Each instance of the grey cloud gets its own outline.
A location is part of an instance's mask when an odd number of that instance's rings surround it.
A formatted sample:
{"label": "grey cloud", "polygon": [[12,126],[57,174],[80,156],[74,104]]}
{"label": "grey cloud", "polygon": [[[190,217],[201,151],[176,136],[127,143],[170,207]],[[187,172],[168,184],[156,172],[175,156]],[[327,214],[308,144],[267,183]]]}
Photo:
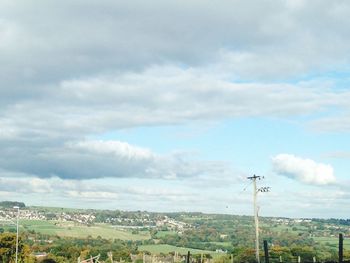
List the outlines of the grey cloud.
{"label": "grey cloud", "polygon": [[34,149],[30,148],[25,151],[21,147],[15,146],[8,147],[1,150],[3,156],[0,160],[0,166],[12,176],[17,173],[21,175],[34,175],[40,177],[58,177],[68,179],[87,179],[112,177],[121,178],[150,178],[179,179],[203,175],[218,176],[224,172],[228,172],[230,168],[224,164],[217,162],[209,162],[197,160],[190,158],[184,154],[178,154],[160,155],[153,153],[149,150],[133,146],[123,142],[113,141],[86,141],[80,142],[67,143],[60,147],[38,147]]}
{"label": "grey cloud", "polygon": [[59,82],[63,79],[87,76],[111,71],[142,70],[152,65],[173,63],[188,66],[207,65],[217,60],[223,50],[240,54],[248,54],[251,59],[233,60],[240,67],[233,65],[236,74],[243,75],[244,79],[256,76],[262,79],[265,72],[268,77],[290,76],[316,68],[321,70],[336,64],[350,62],[343,56],[349,52],[349,37],[346,33],[349,26],[348,12],[350,5],[344,2],[304,1],[297,8],[286,1],[281,2],[269,1],[223,1],[216,5],[209,1],[165,1],[153,0],[148,2],[140,1],[89,1],[89,6],[83,1],[41,1],[21,3],[2,1],[0,10],[0,31],[4,39],[0,47],[1,67],[1,79],[7,84],[17,88],[25,96],[31,96],[26,91],[29,86],[33,92],[40,86]]}
{"label": "grey cloud", "polygon": [[323,155],[328,158],[341,159],[350,159],[350,152],[342,151],[337,151],[333,152],[330,152]]}
{"label": "grey cloud", "polygon": [[329,116],[314,120],[308,125],[311,129],[324,131],[327,132],[346,132],[350,131],[350,110],[346,110],[343,114],[338,114],[335,116]]}
{"label": "grey cloud", "polygon": [[[2,86],[0,92],[2,115],[24,126],[36,124],[30,131],[37,132],[42,126],[53,127],[50,133],[57,129],[89,129],[99,132],[110,123],[119,123],[121,127],[165,123],[177,123],[181,120],[223,116],[257,115],[307,111],[314,106],[315,96],[333,95],[315,91],[313,95],[306,91],[299,94],[299,90],[279,85],[281,90],[263,85],[253,89],[248,85],[243,85],[239,94],[227,91],[227,83],[213,82],[223,74],[229,79],[241,78],[251,80],[265,76],[273,80],[286,76],[295,76],[326,67],[336,67],[345,62],[350,40],[347,33],[349,21],[346,11],[350,4],[335,2],[326,4],[322,1],[299,1],[297,5],[288,1],[277,3],[273,1],[225,1],[215,5],[209,1],[191,1],[169,2],[154,0],[146,3],[142,1],[90,1],[88,6],[84,1],[50,1],[28,2],[19,4],[7,1],[1,3],[0,33],[3,39],[0,48]],[[281,97],[265,100],[263,107],[252,107],[252,102],[263,93],[283,93],[282,89],[293,94],[285,100]],[[187,68],[194,69],[212,77],[208,79],[188,76],[191,71],[180,71]],[[151,70],[156,65],[162,66],[179,65],[173,72]],[[192,89],[191,85],[215,87],[207,90]],[[218,107],[226,99],[234,108]],[[275,109],[261,110],[267,105],[278,104]],[[175,107],[179,100],[186,102],[183,108]],[[285,110],[281,105],[291,105],[295,106]],[[125,116],[124,111],[133,112],[133,116]],[[216,111],[211,111],[212,103],[216,104]],[[21,120],[22,112],[27,113]],[[163,117],[171,112],[169,118]],[[244,104],[249,106],[240,108]]]}
{"label": "grey cloud", "polygon": [[212,120],[248,116],[263,116],[284,117],[309,114],[324,111],[331,107],[345,108],[350,96],[349,92],[334,92],[330,89],[319,84],[315,87],[308,87],[305,83],[287,84],[232,83],[215,75],[207,75],[198,69],[182,69],[174,67],[155,67],[139,74],[133,73],[127,73],[119,76],[105,75],[85,79],[67,80],[57,87],[55,94],[47,94],[45,100],[37,99],[22,101],[8,107],[2,111],[1,126],[3,127],[1,135],[16,134],[20,136],[26,133],[42,138],[44,133],[53,138],[64,136],[72,137],[100,133],[110,129],[116,129],[150,125],[156,125],[177,124],[195,120]]}

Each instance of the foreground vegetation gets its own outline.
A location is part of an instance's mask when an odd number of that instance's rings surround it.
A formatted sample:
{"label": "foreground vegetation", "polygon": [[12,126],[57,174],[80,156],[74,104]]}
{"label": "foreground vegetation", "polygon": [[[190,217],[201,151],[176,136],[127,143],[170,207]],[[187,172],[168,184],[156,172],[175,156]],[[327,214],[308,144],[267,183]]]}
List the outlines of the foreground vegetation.
{"label": "foreground vegetation", "polygon": [[[88,238],[84,239],[52,237],[53,242],[47,242],[47,240],[33,240],[30,235],[26,235],[22,234],[19,241],[19,262],[31,263],[42,262],[35,257],[35,251],[39,251],[47,253],[46,259],[52,259],[52,262],[63,263],[76,262],[77,258],[86,258],[100,254],[100,262],[109,262],[108,253],[112,253],[113,258],[131,263],[131,254],[136,255],[149,252],[157,254],[171,254],[175,251],[183,255],[190,251],[193,259],[202,257],[206,259],[210,259],[214,263],[245,262],[255,262],[254,249],[242,247],[237,247],[229,253],[214,253],[211,251],[207,251],[177,247],[169,245],[143,245],[138,241],[109,240],[100,238]],[[294,262],[299,255],[303,262],[312,262],[314,256],[319,262],[337,260],[337,250],[328,250],[324,247],[301,246],[295,245],[289,247],[275,246],[270,247],[271,262],[278,262],[281,256],[284,262]],[[14,263],[16,235],[13,233],[2,233],[0,236],[0,262]],[[345,257],[350,258],[350,252],[345,250]]]}

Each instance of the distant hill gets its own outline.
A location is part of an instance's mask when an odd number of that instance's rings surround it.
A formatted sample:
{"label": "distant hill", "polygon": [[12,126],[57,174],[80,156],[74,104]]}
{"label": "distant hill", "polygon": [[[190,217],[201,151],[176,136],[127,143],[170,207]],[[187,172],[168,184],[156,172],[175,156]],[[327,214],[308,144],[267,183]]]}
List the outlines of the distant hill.
{"label": "distant hill", "polygon": [[25,206],[26,205],[22,202],[12,201],[0,201],[0,207],[5,208],[13,208],[14,206],[18,206],[20,208],[24,208]]}

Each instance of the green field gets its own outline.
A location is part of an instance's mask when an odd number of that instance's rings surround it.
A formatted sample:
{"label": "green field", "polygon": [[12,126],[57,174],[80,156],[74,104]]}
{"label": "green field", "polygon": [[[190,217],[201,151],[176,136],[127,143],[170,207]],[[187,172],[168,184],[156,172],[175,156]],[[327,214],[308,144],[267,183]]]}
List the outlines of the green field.
{"label": "green field", "polygon": [[64,237],[69,237],[84,238],[89,236],[96,237],[100,236],[100,237],[108,239],[135,240],[145,240],[151,238],[149,231],[139,231],[138,234],[134,234],[129,230],[125,230],[117,229],[107,224],[98,224],[91,226],[79,225],[72,222],[47,221],[35,220],[22,220],[20,223],[21,228],[20,229],[21,231],[26,230],[34,230],[35,232],[43,234],[56,235]]}
{"label": "green field", "polygon": [[213,242],[208,242],[215,245],[223,246],[224,247],[228,247],[232,246],[231,243],[232,242],[217,242],[211,241]]}
{"label": "green field", "polygon": [[167,254],[171,252],[178,252],[178,253],[183,255],[187,254],[188,250],[192,254],[210,254],[213,256],[217,256],[222,254],[218,253],[217,253],[213,251],[204,250],[181,247],[178,247],[170,245],[164,244],[158,244],[156,245],[142,245],[138,247],[139,252],[140,251],[145,251],[149,252],[153,254],[158,254],[162,253]]}
{"label": "green field", "polygon": [[166,237],[164,236],[173,235],[177,235],[177,232],[173,231],[158,231],[156,235],[157,238]]}
{"label": "green field", "polygon": [[[337,237],[314,237],[313,239],[317,242],[321,244],[328,245],[332,247],[338,248],[338,243],[339,241]],[[348,239],[344,239],[344,249],[346,249],[350,250],[350,240]]]}
{"label": "green field", "polygon": [[20,223],[20,231],[29,230],[34,230],[35,232],[44,234],[53,235],[57,234],[57,232],[60,228],[56,226],[53,222],[54,221],[35,220],[21,220]]}

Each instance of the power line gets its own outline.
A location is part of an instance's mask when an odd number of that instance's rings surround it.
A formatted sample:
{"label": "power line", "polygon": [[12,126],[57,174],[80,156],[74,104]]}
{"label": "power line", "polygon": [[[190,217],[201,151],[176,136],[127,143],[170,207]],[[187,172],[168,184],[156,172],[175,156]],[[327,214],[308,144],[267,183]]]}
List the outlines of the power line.
{"label": "power line", "polygon": [[241,192],[247,191],[245,190],[254,182],[252,181],[246,185],[242,190]]}

